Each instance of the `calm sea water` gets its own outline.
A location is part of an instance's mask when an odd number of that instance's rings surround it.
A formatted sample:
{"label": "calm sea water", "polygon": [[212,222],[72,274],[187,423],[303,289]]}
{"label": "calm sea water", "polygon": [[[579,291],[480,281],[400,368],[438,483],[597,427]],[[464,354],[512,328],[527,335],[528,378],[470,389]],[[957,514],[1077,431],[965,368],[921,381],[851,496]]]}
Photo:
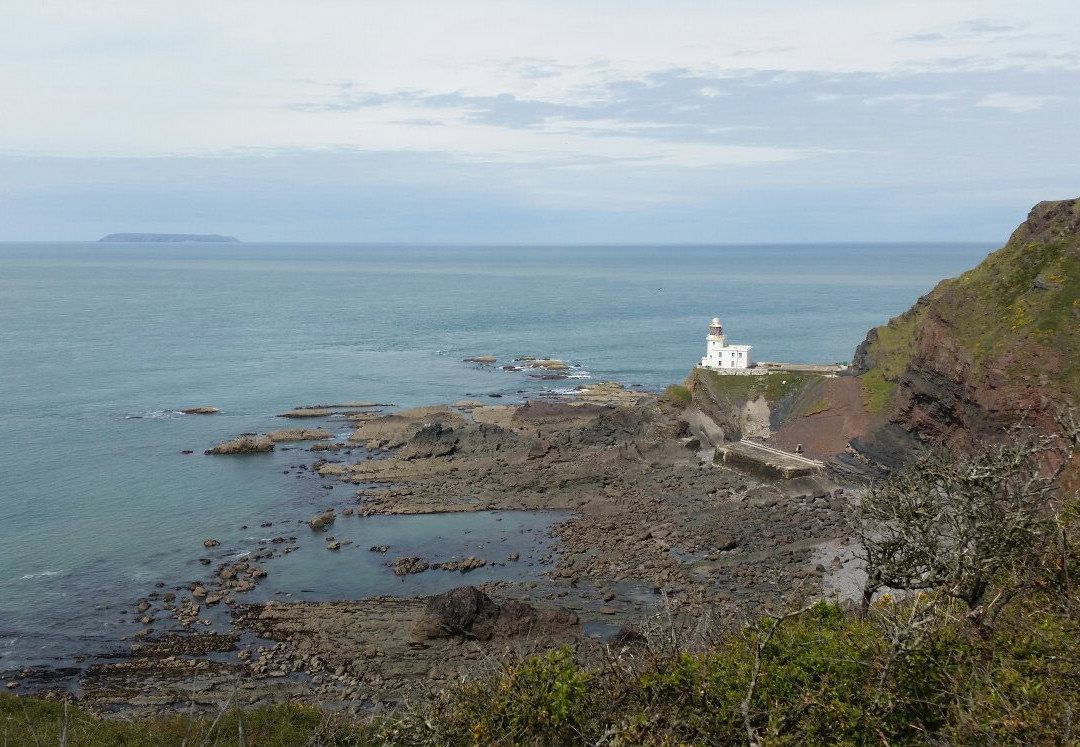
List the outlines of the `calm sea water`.
{"label": "calm sea water", "polygon": [[[992,247],[985,244],[582,247],[443,247],[273,244],[205,245],[6,244],[0,255],[0,672],[28,664],[64,664],[72,655],[108,649],[114,639],[133,630],[119,613],[161,581],[169,587],[207,575],[197,561],[206,536],[222,541],[215,558],[240,555],[263,538],[301,530],[291,523],[346,495],[328,495],[319,481],[289,468],[315,457],[295,450],[247,458],[207,458],[201,450],[241,432],[288,426],[274,415],[302,404],[366,400],[410,406],[502,393],[502,402],[583,381],[549,382],[461,362],[470,355],[546,355],[581,364],[579,375],[658,388],[681,381],[703,352],[708,320],[719,314],[732,341],[753,344],[758,359],[809,362],[847,361],[869,328],[906,309],[939,280],[975,265]],[[390,543],[394,553],[440,558],[542,548],[548,518],[508,513],[444,517],[371,517],[340,527],[355,551],[328,554],[313,544],[274,564],[258,594],[318,598],[435,591],[461,582],[455,573],[424,573],[401,582],[367,546]],[[538,570],[524,563],[480,570],[471,579],[522,577]],[[174,410],[199,405],[218,406],[221,416],[182,416]]]}

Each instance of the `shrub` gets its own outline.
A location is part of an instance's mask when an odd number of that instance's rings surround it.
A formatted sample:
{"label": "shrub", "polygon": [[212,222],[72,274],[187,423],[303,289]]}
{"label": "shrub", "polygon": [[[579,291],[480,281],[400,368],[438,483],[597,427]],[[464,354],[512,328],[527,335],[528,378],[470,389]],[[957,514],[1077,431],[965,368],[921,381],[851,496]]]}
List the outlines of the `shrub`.
{"label": "shrub", "polygon": [[672,385],[667,387],[664,393],[663,398],[667,401],[680,407],[686,407],[692,402],[692,393],[687,387],[680,385]]}

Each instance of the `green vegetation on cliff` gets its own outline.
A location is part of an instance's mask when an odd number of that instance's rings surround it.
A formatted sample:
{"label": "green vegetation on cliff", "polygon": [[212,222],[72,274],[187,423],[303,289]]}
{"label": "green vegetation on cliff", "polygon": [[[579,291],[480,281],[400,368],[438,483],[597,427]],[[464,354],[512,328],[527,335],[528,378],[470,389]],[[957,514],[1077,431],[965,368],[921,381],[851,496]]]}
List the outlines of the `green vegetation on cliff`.
{"label": "green vegetation on cliff", "polygon": [[787,397],[800,391],[808,379],[820,377],[810,374],[780,372],[757,375],[732,375],[701,368],[697,368],[692,372],[688,381],[688,387],[692,392],[696,390],[708,393],[714,400],[739,405],[764,397],[769,404],[779,403]]}
{"label": "green vegetation on cliff", "polygon": [[860,376],[863,390],[863,403],[867,411],[876,414],[886,414],[896,382],[885,379],[885,374],[882,369],[876,368],[865,373]]}
{"label": "green vegetation on cliff", "polygon": [[679,407],[684,407],[690,404],[692,400],[692,393],[687,387],[680,385],[669,385],[666,389],[663,395],[663,399]]}
{"label": "green vegetation on cliff", "polygon": [[929,346],[954,345],[979,372],[995,367],[1013,381],[1031,375],[1044,376],[1074,402],[1080,401],[1080,199],[1039,203],[1003,248],[990,254],[981,264],[954,279],[941,282],[911,310],[870,332],[857,357],[857,366],[877,371],[885,381],[897,382],[916,356],[930,357]]}
{"label": "green vegetation on cliff", "polygon": [[974,361],[982,362],[990,358],[1017,357],[1015,373],[1021,374],[1025,361],[1024,351],[1038,346],[1048,351],[1059,360],[1046,368],[1075,400],[1080,399],[1080,296],[1080,199],[1065,203],[1041,203],[1033,212],[1035,218],[1022,225],[1004,248],[990,255],[981,265],[964,274],[947,287],[942,297],[942,311],[956,320],[958,338]]}

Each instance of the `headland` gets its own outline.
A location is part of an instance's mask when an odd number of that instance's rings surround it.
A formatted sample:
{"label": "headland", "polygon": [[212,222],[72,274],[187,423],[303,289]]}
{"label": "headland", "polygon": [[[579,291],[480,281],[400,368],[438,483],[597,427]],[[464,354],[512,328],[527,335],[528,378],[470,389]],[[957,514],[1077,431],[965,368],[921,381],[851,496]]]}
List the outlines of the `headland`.
{"label": "headland", "polygon": [[240,240],[233,236],[214,234],[184,234],[162,233],[113,233],[105,236],[98,240],[99,243],[236,243]]}

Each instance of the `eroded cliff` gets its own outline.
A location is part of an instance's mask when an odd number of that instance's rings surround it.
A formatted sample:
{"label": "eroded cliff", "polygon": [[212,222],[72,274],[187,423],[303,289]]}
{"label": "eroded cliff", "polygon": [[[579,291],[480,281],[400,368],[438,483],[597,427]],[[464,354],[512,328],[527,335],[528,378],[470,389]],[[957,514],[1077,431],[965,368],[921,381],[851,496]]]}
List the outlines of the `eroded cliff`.
{"label": "eroded cliff", "polygon": [[[999,438],[1008,426],[1023,422],[1045,431],[1052,430],[1057,412],[1080,403],[1080,199],[1038,203],[1002,248],[990,254],[980,265],[958,277],[942,281],[907,312],[870,332],[857,350],[852,364],[873,404],[886,417],[899,448],[910,451],[917,442],[943,444],[954,449],[968,450],[982,440]],[[901,433],[917,437],[904,444]]]}

